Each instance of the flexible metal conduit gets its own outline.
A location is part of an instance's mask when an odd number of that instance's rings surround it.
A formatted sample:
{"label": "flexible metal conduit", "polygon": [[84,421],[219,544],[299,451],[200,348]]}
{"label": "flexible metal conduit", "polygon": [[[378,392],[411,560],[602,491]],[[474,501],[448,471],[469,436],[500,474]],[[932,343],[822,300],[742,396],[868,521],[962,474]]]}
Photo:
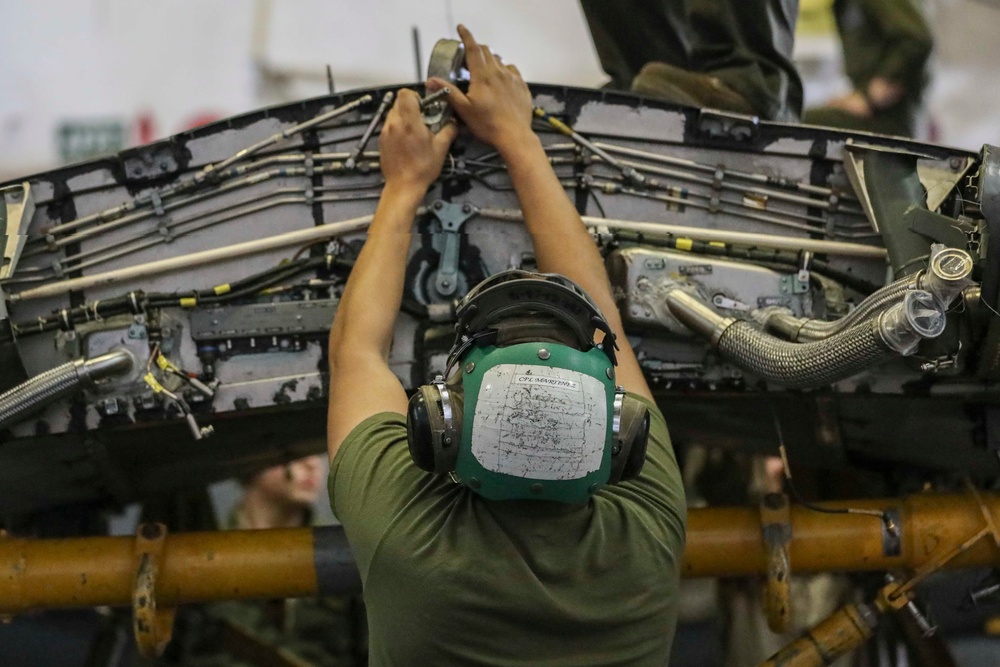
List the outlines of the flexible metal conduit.
{"label": "flexible metal conduit", "polygon": [[[800,388],[820,386],[847,378],[899,352],[904,347],[916,345],[914,341],[939,334],[943,328],[943,314],[931,310],[930,315],[938,314],[935,325],[921,329],[914,326],[910,314],[891,310],[821,341],[809,343],[793,343],[777,339],[757,329],[749,323],[721,316],[698,299],[676,288],[666,295],[666,301],[671,312],[683,324],[709,340],[721,355],[752,374],[788,387]],[[923,295],[928,302],[932,299],[929,293],[917,291],[913,294]],[[899,303],[893,309],[909,308],[911,304]],[[922,309],[926,302],[915,306]]]}
{"label": "flexible metal conduit", "polygon": [[864,299],[853,311],[835,321],[825,321],[813,319],[799,318],[784,310],[769,313],[763,323],[765,330],[794,342],[806,342],[822,340],[853,326],[877,314],[902,299],[908,291],[919,288],[919,274],[914,274],[893,282],[881,288]]}
{"label": "flexible metal conduit", "polygon": [[79,359],[62,365],[38,375],[0,395],[0,430],[16,423],[21,419],[70,394],[84,388],[93,387],[96,382],[104,378],[129,372],[134,367],[134,359],[130,351],[118,350],[89,360]]}
{"label": "flexible metal conduit", "polygon": [[911,291],[920,289],[929,292],[942,310],[947,309],[962,290],[972,284],[971,275],[974,263],[972,258],[966,251],[934,244],[928,269],[912,274],[893,282],[870,295],[851,313],[835,321],[826,321],[797,318],[785,310],[776,310],[763,316],[764,329],[795,342],[805,342],[822,340],[877,315],[901,300]]}

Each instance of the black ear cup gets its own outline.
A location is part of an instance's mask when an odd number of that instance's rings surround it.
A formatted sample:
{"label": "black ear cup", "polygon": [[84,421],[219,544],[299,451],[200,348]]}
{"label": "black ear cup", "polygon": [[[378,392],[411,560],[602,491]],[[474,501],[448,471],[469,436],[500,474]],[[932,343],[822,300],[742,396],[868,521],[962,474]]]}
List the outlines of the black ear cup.
{"label": "black ear cup", "polygon": [[635,478],[640,472],[644,463],[649,431],[650,418],[648,408],[637,399],[622,392],[617,392],[615,401],[616,415],[619,426],[613,434],[612,451],[612,466],[608,483],[615,483]]}
{"label": "black ear cup", "polygon": [[622,473],[621,480],[628,480],[636,478],[642,470],[645,460],[649,432],[650,418],[648,410],[643,406],[643,417],[636,432],[630,448],[629,449]]}
{"label": "black ear cup", "polygon": [[[408,404],[407,417],[407,438],[410,455],[416,465],[425,471],[434,472],[434,465],[433,436],[428,404],[423,391],[418,391],[411,396]],[[439,409],[437,405],[433,409]]]}
{"label": "black ear cup", "polygon": [[461,403],[442,381],[429,385],[421,386],[409,401],[407,415],[407,440],[411,457],[416,465],[423,470],[438,474],[442,474],[454,471],[457,460],[462,423]]}

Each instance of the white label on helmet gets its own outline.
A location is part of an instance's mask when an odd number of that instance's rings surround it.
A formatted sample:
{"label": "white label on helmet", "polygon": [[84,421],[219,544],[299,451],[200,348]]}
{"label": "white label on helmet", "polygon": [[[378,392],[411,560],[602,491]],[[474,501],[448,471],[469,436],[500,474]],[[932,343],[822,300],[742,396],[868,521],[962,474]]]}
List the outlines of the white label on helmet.
{"label": "white label on helmet", "polygon": [[483,468],[496,473],[541,480],[566,480],[579,479],[599,469],[603,456],[608,421],[606,388],[600,380],[576,371],[539,365],[500,364],[485,372],[477,399],[471,439],[471,451]]}

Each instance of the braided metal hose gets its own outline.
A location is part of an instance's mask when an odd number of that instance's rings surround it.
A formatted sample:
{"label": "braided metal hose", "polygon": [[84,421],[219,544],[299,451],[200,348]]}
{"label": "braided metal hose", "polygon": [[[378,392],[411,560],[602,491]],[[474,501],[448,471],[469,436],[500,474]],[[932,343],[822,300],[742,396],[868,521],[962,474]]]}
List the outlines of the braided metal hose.
{"label": "braided metal hose", "polygon": [[789,387],[809,387],[825,385],[851,376],[891,356],[892,352],[882,339],[877,321],[875,317],[846,330],[832,335],[822,341],[796,343],[780,340],[763,333],[748,323],[740,321],[727,328],[720,338],[717,347],[722,356],[733,361],[750,373]]}
{"label": "braided metal hose", "polygon": [[799,318],[786,311],[776,311],[768,314],[763,322],[766,331],[774,333],[794,342],[800,341],[805,342],[822,340],[851,327],[881,312],[903,298],[907,292],[918,288],[920,274],[913,274],[884,286],[864,299],[853,311],[834,321]]}
{"label": "braided metal hose", "polygon": [[933,244],[928,269],[905,277],[881,288],[862,301],[856,309],[838,320],[830,321],[796,318],[784,309],[762,313],[761,320],[765,329],[791,341],[800,342],[823,340],[883,312],[915,290],[929,291],[941,309],[947,309],[962,290],[973,283],[971,276],[974,264],[972,257],[964,250]]}
{"label": "braided metal hose", "polygon": [[99,356],[89,360],[79,359],[62,365],[42,373],[0,395],[0,430],[16,423],[23,418],[66,396],[85,388],[93,387],[97,381],[104,378],[129,372],[134,367],[134,358],[128,351],[120,350]]}
{"label": "braided metal hose", "polygon": [[908,354],[920,339],[938,336],[944,328],[944,313],[937,309],[933,296],[926,292],[916,291],[881,314],[835,334],[822,341],[796,343],[780,340],[757,329],[749,323],[721,316],[696,298],[680,290],[674,290],[665,297],[671,313],[685,325],[708,339],[721,355],[752,374],[788,387],[800,388],[820,386],[847,378],[896,354]]}

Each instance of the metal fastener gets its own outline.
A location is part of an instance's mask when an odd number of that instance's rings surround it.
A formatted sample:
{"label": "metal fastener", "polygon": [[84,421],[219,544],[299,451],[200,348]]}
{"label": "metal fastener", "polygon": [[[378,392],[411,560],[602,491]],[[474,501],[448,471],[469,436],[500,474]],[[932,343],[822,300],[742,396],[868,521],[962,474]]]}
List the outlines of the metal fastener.
{"label": "metal fastener", "polygon": [[545,348],[539,350],[537,354],[539,359],[546,360],[550,358],[550,352]]}
{"label": "metal fastener", "polygon": [[466,373],[472,373],[475,369],[475,363],[470,361],[465,365],[464,369]]}

